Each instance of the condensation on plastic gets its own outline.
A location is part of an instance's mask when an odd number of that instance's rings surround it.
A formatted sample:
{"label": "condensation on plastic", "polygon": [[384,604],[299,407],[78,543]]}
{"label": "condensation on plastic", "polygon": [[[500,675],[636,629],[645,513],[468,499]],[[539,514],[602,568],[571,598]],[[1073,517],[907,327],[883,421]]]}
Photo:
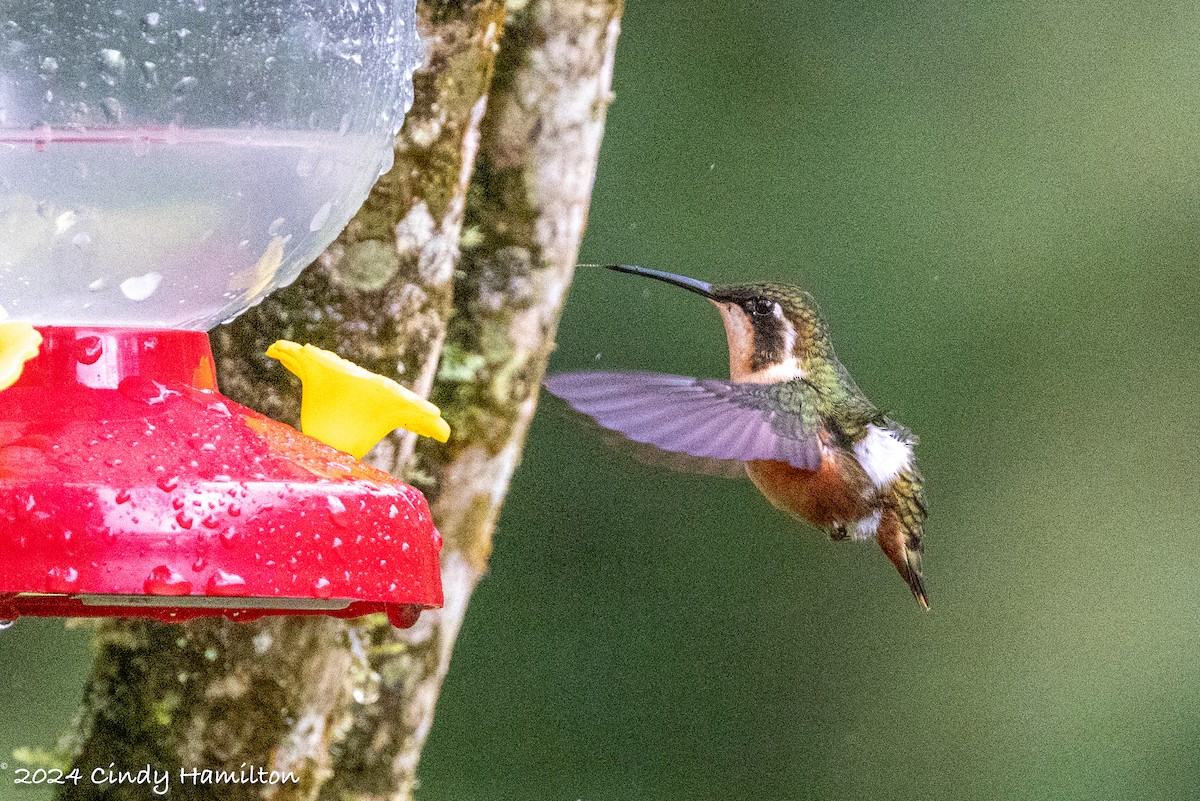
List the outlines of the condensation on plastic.
{"label": "condensation on plastic", "polygon": [[412,73],[420,60],[413,0],[327,3],[314,0],[165,0],[113,3],[10,0],[0,30],[0,318],[43,323],[206,329],[231,318],[288,282],[332,240],[358,208],[375,179],[391,165],[393,139],[412,101]]}

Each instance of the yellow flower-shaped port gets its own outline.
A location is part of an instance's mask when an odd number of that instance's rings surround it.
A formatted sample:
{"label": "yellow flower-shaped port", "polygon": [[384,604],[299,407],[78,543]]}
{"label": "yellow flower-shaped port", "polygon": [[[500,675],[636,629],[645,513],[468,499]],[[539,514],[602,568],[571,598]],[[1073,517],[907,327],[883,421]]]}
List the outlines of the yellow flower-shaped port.
{"label": "yellow flower-shaped port", "polygon": [[281,339],[268,348],[265,354],[278,360],[302,381],[301,431],[333,447],[360,458],[388,433],[398,427],[444,442],[449,438],[450,429],[436,406],[390,379],[368,371],[326,350]]}
{"label": "yellow flower-shaped port", "polygon": [[42,342],[42,335],[28,322],[8,322],[0,324],[0,390],[7,389],[18,380],[23,370],[25,362],[37,356]]}

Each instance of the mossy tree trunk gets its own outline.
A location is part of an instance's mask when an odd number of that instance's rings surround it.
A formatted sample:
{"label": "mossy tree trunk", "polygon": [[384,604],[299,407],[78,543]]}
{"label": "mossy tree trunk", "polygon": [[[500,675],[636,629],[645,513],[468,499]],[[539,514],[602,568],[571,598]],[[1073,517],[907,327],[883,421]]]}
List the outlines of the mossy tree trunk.
{"label": "mossy tree trunk", "polygon": [[[96,767],[181,769],[258,767],[296,773],[299,783],[171,787],[171,799],[405,799],[412,795],[417,761],[472,589],[486,571],[493,530],[525,438],[584,227],[610,89],[622,0],[440,1],[421,1],[419,13],[428,59],[416,77],[416,100],[397,142],[395,164],[339,239],[299,280],[213,335],[224,393],[288,423],[298,414],[298,391],[288,375],[261,354],[277,337],[312,342],[432,395],[456,433],[446,446],[397,434],[377,447],[368,460],[422,487],[446,544],[442,555],[446,605],[403,632],[374,617],[348,622],[319,618],[275,618],[248,625],[212,620],[170,625],[138,621],[109,621],[96,629],[97,658],[68,748],[85,775]],[[65,790],[63,798],[157,798],[147,786],[84,784]]]}

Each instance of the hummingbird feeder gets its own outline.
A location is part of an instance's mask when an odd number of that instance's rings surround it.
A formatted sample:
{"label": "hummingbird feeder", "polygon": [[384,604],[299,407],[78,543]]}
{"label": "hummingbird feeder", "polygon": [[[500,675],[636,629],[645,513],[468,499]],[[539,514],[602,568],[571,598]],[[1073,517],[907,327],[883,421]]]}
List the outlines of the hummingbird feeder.
{"label": "hummingbird feeder", "polygon": [[241,621],[277,614],[323,614],[346,618],[381,611],[401,627],[442,602],[438,557],[441,541],[421,492],[358,460],[372,444],[397,425],[444,440],[450,432],[436,408],[395,384],[314,347],[279,341],[269,352],[303,380],[302,434],[219,395],[207,332],[291,281],[335,237],[391,162],[393,140],[412,99],[412,72],[419,59],[413,0],[310,2],[303,0],[181,0],[76,3],[12,0],[0,37],[0,621],[33,616],[138,616],[170,621],[217,615]]}

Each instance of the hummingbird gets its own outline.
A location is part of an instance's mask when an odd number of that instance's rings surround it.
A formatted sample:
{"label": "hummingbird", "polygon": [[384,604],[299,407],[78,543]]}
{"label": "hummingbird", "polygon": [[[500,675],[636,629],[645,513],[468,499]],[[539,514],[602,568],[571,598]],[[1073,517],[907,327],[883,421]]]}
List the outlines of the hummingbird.
{"label": "hummingbird", "polygon": [[722,318],[729,348],[729,380],[640,372],[574,372],[548,377],[546,389],[601,426],[628,439],[681,457],[686,470],[713,462],[739,464],[762,495],[776,507],[821,529],[835,540],[874,540],[898,571],[923,609],[929,609],[922,571],[923,528],[927,513],[923,482],[912,453],[918,438],[871,403],[835,354],[827,326],[811,293],[787,284],[767,282],[716,284],[658,270],[628,265],[601,265],[614,271],[651,278],[696,293],[714,303]]}

